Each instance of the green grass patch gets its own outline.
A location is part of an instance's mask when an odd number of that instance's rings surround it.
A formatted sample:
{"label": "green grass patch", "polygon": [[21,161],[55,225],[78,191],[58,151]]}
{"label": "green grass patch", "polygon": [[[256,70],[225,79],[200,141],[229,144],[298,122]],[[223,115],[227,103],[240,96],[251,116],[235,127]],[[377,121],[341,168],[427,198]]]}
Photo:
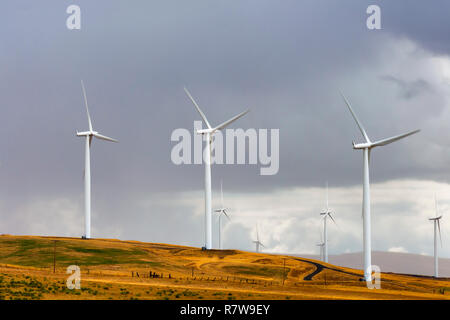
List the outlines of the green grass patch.
{"label": "green grass patch", "polygon": [[[74,264],[86,266],[93,265],[132,264],[145,264],[152,267],[161,267],[162,263],[154,261],[146,261],[149,257],[148,252],[142,249],[136,248],[125,249],[117,248],[101,248],[90,245],[88,240],[81,244],[72,242],[65,240],[58,240],[56,243],[56,262],[58,266]],[[37,267],[49,267],[53,265],[54,245],[54,241],[47,239],[22,239],[12,240],[0,239],[0,248],[4,248],[0,253],[0,263],[4,263]],[[11,248],[14,250],[3,250]]]}

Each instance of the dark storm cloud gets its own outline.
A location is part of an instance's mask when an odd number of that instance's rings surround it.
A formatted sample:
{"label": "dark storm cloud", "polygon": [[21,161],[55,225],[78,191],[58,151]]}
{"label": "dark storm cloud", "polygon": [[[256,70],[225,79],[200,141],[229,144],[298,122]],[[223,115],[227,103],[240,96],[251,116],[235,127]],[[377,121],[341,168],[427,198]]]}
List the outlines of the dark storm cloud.
{"label": "dark storm cloud", "polygon": [[426,3],[422,1],[379,1],[383,16],[384,23],[383,28],[396,35],[410,38],[417,42],[422,46],[432,51],[437,54],[450,54],[450,44],[448,40],[448,35],[450,31],[450,25],[448,21],[448,12],[450,12],[450,2],[443,0],[437,0]]}
{"label": "dark storm cloud", "polygon": [[380,77],[380,79],[391,82],[395,83],[398,87],[400,92],[399,91],[400,96],[406,99],[410,99],[420,94],[424,91],[431,90],[431,86],[426,80],[420,79],[413,81],[405,81],[390,75],[385,75]]}

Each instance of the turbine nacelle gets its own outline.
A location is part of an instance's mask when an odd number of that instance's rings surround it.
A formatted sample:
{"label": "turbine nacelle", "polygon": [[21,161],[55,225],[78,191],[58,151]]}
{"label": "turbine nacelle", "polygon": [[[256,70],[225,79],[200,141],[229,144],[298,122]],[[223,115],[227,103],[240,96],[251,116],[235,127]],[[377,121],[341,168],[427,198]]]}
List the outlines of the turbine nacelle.
{"label": "turbine nacelle", "polygon": [[199,129],[201,130],[196,130],[196,133],[199,134],[205,134],[209,133],[212,134],[217,130],[213,129]]}
{"label": "turbine nacelle", "polygon": [[430,221],[434,221],[439,220],[442,218],[442,214],[441,216],[432,218],[429,218]]}
{"label": "turbine nacelle", "polygon": [[76,135],[79,136],[90,136],[98,134],[98,132],[94,131],[90,131],[78,132],[77,130]]}
{"label": "turbine nacelle", "polygon": [[353,142],[352,141],[353,149],[360,149],[373,148],[372,143],[360,143],[356,144]]}
{"label": "turbine nacelle", "polygon": [[114,142],[118,142],[118,140],[105,136],[100,134],[96,131],[92,131],[78,132],[77,130],[76,135],[79,136],[84,136],[92,138],[93,137],[107,141]]}

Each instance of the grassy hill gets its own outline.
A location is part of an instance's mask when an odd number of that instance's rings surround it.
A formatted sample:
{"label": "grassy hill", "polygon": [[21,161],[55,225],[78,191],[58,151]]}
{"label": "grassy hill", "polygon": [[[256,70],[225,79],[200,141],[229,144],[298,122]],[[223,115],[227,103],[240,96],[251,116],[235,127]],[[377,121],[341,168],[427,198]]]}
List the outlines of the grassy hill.
{"label": "grassy hill", "polygon": [[[73,238],[18,236],[1,235],[0,240],[0,299],[230,299],[433,299],[450,299],[450,279],[435,279],[431,277],[382,274],[381,290],[369,290],[360,279],[363,273],[359,270],[338,267],[318,261],[298,257],[245,252],[234,250],[218,250],[202,251],[198,248],[172,245],[103,239],[84,240]],[[69,265],[78,265],[81,271],[81,289],[69,290],[66,285],[67,276],[66,270]]]}

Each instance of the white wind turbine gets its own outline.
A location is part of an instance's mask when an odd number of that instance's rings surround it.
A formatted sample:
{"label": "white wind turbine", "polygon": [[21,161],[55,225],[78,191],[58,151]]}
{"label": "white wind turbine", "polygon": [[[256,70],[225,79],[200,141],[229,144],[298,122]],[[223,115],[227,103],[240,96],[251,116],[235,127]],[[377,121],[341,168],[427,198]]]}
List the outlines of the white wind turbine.
{"label": "white wind turbine", "polygon": [[439,235],[441,246],[442,248],[442,242],[440,226],[440,220],[442,217],[442,215],[438,216],[438,205],[437,200],[435,195],[435,205],[436,217],[432,218],[429,218],[430,221],[433,221],[434,225],[434,260],[435,278],[439,277],[438,268],[438,251],[437,234],[439,231]]}
{"label": "white wind turbine", "polygon": [[81,81],[82,90],[88,119],[89,131],[81,132],[77,131],[76,136],[86,136],[85,149],[85,168],[84,172],[85,192],[85,234],[83,238],[89,239],[91,236],[91,185],[90,162],[90,149],[93,137],[108,141],[114,142],[118,142],[118,141],[109,137],[100,134],[96,131],[93,130],[92,124],[89,112],[87,100],[86,93],[83,81]]}
{"label": "white wind turbine", "polygon": [[371,142],[365,130],[352,109],[350,104],[343,94],[341,94],[346,104],[365,140],[365,143],[355,144],[353,141],[353,149],[363,149],[363,207],[362,211],[363,219],[363,237],[364,259],[364,277],[366,281],[372,281],[371,248],[370,202],[370,191],[369,174],[370,152],[372,148],[386,145],[411,135],[420,131],[421,130],[416,130],[403,134],[380,140],[375,142]]}
{"label": "white wind turbine", "polygon": [[323,260],[324,262],[328,262],[328,238],[327,225],[327,221],[328,217],[336,224],[335,220],[334,219],[331,214],[332,213],[329,208],[328,197],[328,181],[326,184],[326,209],[325,211],[320,213],[321,216],[323,216],[323,244]]}
{"label": "white wind turbine", "polygon": [[211,127],[206,117],[187,89],[185,87],[184,90],[197,110],[207,127],[206,129],[197,130],[197,133],[204,135],[206,142],[206,147],[204,157],[206,156],[206,159],[204,159],[205,165],[205,249],[212,249],[212,215],[211,192],[211,145],[212,141],[211,138],[215,132],[224,128],[233,122],[245,115],[249,110],[243,112],[230,119],[215,127]]}
{"label": "white wind turbine", "polygon": [[228,214],[227,213],[228,208],[225,208],[223,199],[223,195],[222,180],[221,182],[221,207],[220,209],[216,209],[215,211],[218,215],[219,231],[218,233],[219,237],[219,249],[221,250],[223,249],[221,235],[221,227],[222,229],[221,219],[222,215],[226,216],[226,217],[230,222],[231,220]]}
{"label": "white wind turbine", "polygon": [[255,252],[260,252],[260,247],[266,248],[265,247],[260,240],[259,235],[258,228],[258,224],[256,224],[256,236],[257,240],[255,240],[252,242],[256,244]]}

